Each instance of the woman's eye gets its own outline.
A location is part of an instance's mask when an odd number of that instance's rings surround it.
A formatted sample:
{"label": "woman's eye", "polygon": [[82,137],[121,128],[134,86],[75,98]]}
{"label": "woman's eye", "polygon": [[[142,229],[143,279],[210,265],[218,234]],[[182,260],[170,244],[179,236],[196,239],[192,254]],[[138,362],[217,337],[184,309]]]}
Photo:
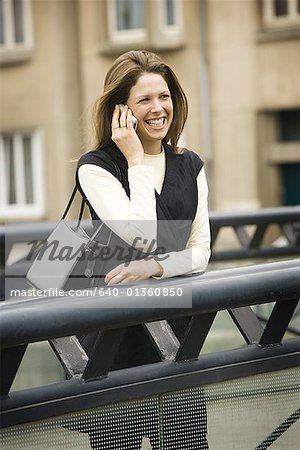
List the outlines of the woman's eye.
{"label": "woman's eye", "polygon": [[166,94],[162,95],[163,100],[164,99],[166,99],[170,98],[170,95],[169,94]]}
{"label": "woman's eye", "polygon": [[150,99],[148,98],[144,98],[140,100],[139,103],[146,102]]}

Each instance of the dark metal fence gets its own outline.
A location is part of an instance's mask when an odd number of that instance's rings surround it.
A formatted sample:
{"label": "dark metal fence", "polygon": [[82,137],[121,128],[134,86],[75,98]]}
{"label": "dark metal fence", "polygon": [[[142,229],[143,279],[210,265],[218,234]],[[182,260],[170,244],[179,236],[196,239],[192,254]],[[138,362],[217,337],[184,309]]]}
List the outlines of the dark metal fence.
{"label": "dark metal fence", "polygon": [[[300,207],[283,207],[281,208],[268,208],[256,211],[246,212],[232,212],[228,213],[216,212],[212,212],[210,215],[212,238],[212,260],[222,260],[252,258],[258,258],[279,257],[285,255],[299,255],[300,239]],[[231,229],[236,237],[238,248],[222,249],[217,249],[217,241],[221,230],[226,228]],[[273,229],[273,239],[268,235]],[[281,236],[281,242],[277,239]]]}
{"label": "dark metal fence", "polygon": [[[212,241],[212,261],[217,260],[224,260],[244,258],[275,257],[286,255],[296,255],[300,253],[300,206],[293,207],[269,208],[248,212],[210,212],[210,218]],[[5,226],[0,226],[0,255],[1,266],[4,267],[5,260],[9,255],[13,245],[21,243],[28,243],[33,240],[41,240],[46,239],[55,226],[56,222],[38,222],[34,223],[12,224]],[[237,248],[219,249],[218,242],[218,238],[222,229],[231,229],[236,237],[236,244]],[[279,237],[283,237],[283,243],[275,244],[274,239]],[[268,233],[271,228],[273,229],[273,239],[268,237]],[[89,230],[91,226],[88,220],[85,224],[85,228]]]}
{"label": "dark metal fence", "polygon": [[[0,317],[2,357],[2,403],[1,422],[4,427],[91,409],[97,407],[170,393],[188,389],[201,389],[214,383],[300,367],[300,337],[283,340],[286,331],[300,298],[300,259],[234,269],[220,270],[189,278],[183,277],[161,282],[155,296],[137,297],[136,304],[124,309],[119,306],[129,304],[126,292],[117,292],[112,296],[92,296],[90,291],[78,297],[57,297],[22,301],[14,300],[2,303]],[[28,343],[49,340],[67,371],[69,379],[62,382],[23,391],[9,392]],[[125,330],[139,323],[159,356],[159,362],[116,370],[111,369]],[[246,343],[243,347],[224,352],[201,354],[203,346],[209,334],[217,313],[222,310],[227,310]],[[193,308],[159,308],[160,303],[165,304],[162,289],[171,287],[192,293]],[[89,358],[83,351],[75,336],[89,331],[99,333],[94,348]],[[264,328],[253,312],[250,306],[274,302],[272,312]],[[189,317],[188,327],[183,337],[179,340],[172,328],[172,319]],[[299,418],[299,412],[292,411],[287,422],[281,422],[281,434],[276,434],[275,440]],[[154,281],[144,285],[149,292],[157,286]]]}
{"label": "dark metal fence", "polygon": [[[300,416],[299,406],[300,384],[300,339],[296,332],[288,340],[286,334],[300,298],[300,258],[291,260],[231,269],[216,270],[199,276],[185,277],[143,284],[147,296],[136,296],[128,305],[128,291],[119,289],[112,295],[102,295],[89,291],[48,298],[3,301],[0,307],[1,383],[1,421],[3,441],[8,448],[23,448],[26,435],[29,448],[45,448],[45,438],[49,439],[49,447],[59,439],[56,448],[84,448],[119,449],[187,450],[207,448],[202,438],[207,414],[211,448],[234,450],[267,449],[275,442],[286,442],[281,448],[297,449],[298,441],[292,434]],[[299,254],[299,230],[300,208],[289,208],[285,210],[262,211],[258,214],[211,215],[214,259]],[[12,392],[11,388],[29,343],[48,341],[65,370],[67,379],[58,383]],[[139,326],[157,357],[156,361],[124,368],[115,368],[114,362],[120,350],[122,341],[128,330]],[[212,332],[216,316],[222,311],[227,311],[232,320],[232,325],[241,335],[244,343],[240,348],[204,354],[203,349]],[[6,245],[8,250],[14,243],[46,238],[54,224],[44,223],[37,226],[30,224],[9,226],[6,231]],[[240,249],[224,251],[214,250],[217,236],[222,227],[232,227],[239,237]],[[285,247],[277,247],[264,242],[263,236],[269,226],[278,225],[285,237]],[[170,288],[180,290],[192,299],[192,307],[173,303],[167,304],[163,292],[171,293]],[[96,336],[94,348],[88,356],[76,337],[92,331]],[[253,305],[272,305],[270,314],[261,321],[253,311]],[[186,321],[187,326],[184,335],[176,335],[173,324],[178,318]],[[1,237],[2,264],[5,263],[3,229]],[[257,424],[257,409],[264,409],[265,415]],[[86,448],[82,442],[82,432],[89,436]],[[40,432],[44,443],[33,445],[33,435],[38,443]],[[97,444],[99,430],[103,430],[102,444]],[[70,445],[70,429],[76,434]],[[224,418],[218,422],[218,413]],[[252,225],[250,238],[248,225]],[[248,417],[242,417],[247,410]]]}

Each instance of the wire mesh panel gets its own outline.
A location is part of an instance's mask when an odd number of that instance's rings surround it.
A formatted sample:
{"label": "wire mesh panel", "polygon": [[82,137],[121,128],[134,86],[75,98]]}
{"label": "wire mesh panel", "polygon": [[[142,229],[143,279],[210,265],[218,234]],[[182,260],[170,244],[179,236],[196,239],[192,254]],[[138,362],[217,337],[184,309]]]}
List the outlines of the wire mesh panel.
{"label": "wire mesh panel", "polygon": [[211,450],[263,450],[269,448],[273,450],[299,450],[300,422],[300,368],[287,370],[239,379],[211,385],[205,390],[208,418],[208,438]]}
{"label": "wire mesh panel", "polygon": [[141,449],[143,437],[149,437],[153,449],[159,449],[159,418],[158,399],[154,397],[141,400],[131,401],[80,412],[49,420],[11,428],[2,434],[2,447],[9,450],[26,449],[55,449],[59,450],[76,449],[122,450],[135,449]]}
{"label": "wire mesh panel", "polygon": [[65,450],[71,449],[128,450],[207,450],[206,433],[206,425],[208,425],[208,441],[210,450],[263,450],[267,448],[274,450],[298,450],[300,430],[299,410],[300,402],[300,369],[296,368],[277,372],[228,381],[207,386],[203,388],[199,387],[171,392],[136,400],[128,401],[65,415],[43,421],[16,426],[2,430],[0,447],[6,450],[42,450],[46,449]]}
{"label": "wire mesh panel", "polygon": [[161,448],[164,450],[188,450],[199,449],[203,450],[208,448],[207,443],[207,418],[204,392],[200,389],[195,389],[191,390],[175,392],[163,395],[161,399],[162,435],[162,444]]}

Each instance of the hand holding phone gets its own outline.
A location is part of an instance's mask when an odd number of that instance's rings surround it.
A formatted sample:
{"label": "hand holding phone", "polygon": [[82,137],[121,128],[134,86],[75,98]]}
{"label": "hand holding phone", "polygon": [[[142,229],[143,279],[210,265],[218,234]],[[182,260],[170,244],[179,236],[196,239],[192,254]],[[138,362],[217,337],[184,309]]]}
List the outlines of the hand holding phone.
{"label": "hand holding phone", "polygon": [[144,154],[144,150],[141,142],[137,133],[132,131],[132,129],[130,126],[130,120],[132,120],[133,129],[135,130],[137,126],[137,120],[132,114],[131,110],[126,106],[121,104],[117,104],[115,108],[113,113],[112,122],[112,133],[111,138],[112,140],[123,154],[127,160],[128,164],[128,167],[139,164],[143,163]]}
{"label": "hand holding phone", "polygon": [[[138,123],[138,119],[133,115],[132,116],[132,124],[135,131],[137,128]],[[125,105],[123,104],[119,104],[119,106],[121,113],[124,111]]]}

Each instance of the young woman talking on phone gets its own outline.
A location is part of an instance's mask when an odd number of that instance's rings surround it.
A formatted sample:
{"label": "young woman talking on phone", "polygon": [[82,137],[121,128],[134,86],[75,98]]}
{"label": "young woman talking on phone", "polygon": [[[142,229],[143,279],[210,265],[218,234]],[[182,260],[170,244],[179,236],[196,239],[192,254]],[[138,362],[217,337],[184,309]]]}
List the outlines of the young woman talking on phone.
{"label": "young woman talking on phone", "polygon": [[[116,59],[106,75],[103,93],[95,103],[94,116],[94,125],[96,140],[95,150],[86,153],[79,159],[76,177],[79,189],[85,198],[96,226],[100,221],[105,224],[106,234],[110,236],[110,247],[118,249],[128,247],[130,258],[124,262],[116,258],[107,259],[100,283],[109,287],[134,283],[151,278],[159,279],[202,272],[206,269],[210,255],[210,234],[207,204],[208,189],[202,160],[195,152],[179,147],[178,142],[186,121],[188,110],[187,99],[172,69],[156,55],[147,51],[129,51]],[[141,326],[135,326],[127,329],[114,364],[115,369],[158,361],[158,357]],[[177,336],[181,340],[189,319],[182,318],[169,321]],[[80,339],[88,355],[94,344],[97,333],[91,333]],[[208,448],[206,442],[206,419],[204,413],[203,422],[204,448]],[[91,443],[99,438],[99,430],[94,430],[95,437],[90,433]],[[105,232],[101,229],[101,239]]]}
{"label": "young woman talking on phone", "polygon": [[[105,224],[106,230],[101,229],[99,240],[104,243],[111,232],[110,249],[125,249],[129,259],[120,261],[118,251],[115,258],[107,258],[104,266],[95,270],[104,286],[126,285],[153,277],[159,279],[188,274],[204,272],[210,256],[210,234],[207,203],[207,184],[202,160],[195,152],[178,147],[178,140],[186,122],[188,109],[186,97],[172,69],[153,53],[141,50],[128,52],[117,58],[106,75],[103,93],[95,103],[94,124],[96,139],[96,149],[85,154],[79,159],[77,171],[77,184],[88,205],[96,228],[101,221]],[[129,357],[127,348],[124,364],[142,362],[148,359],[147,352],[141,352],[134,346],[135,355]],[[183,334],[185,320],[180,318],[177,322],[177,334]],[[84,343],[87,351],[93,340],[89,334]],[[156,249],[163,249],[164,255],[156,254]],[[137,340],[134,332],[132,339]]]}
{"label": "young woman talking on phone", "polygon": [[[102,220],[113,232],[111,245],[130,245],[146,253],[150,246],[155,246],[165,249],[166,258],[155,257],[135,260],[134,253],[130,263],[107,264],[104,281],[108,286],[126,284],[152,277],[163,278],[205,271],[210,255],[210,236],[207,206],[207,185],[202,161],[193,151],[179,148],[178,141],[186,121],[188,109],[186,97],[172,69],[156,55],[147,51],[129,51],[116,59],[106,76],[103,93],[95,103],[94,126],[97,143],[96,150],[87,153],[81,157],[78,164],[77,179],[82,194],[86,196],[92,217],[96,221]],[[160,220],[171,227],[161,233],[161,243],[157,237]],[[172,222],[181,223],[180,230],[172,229]],[[133,122],[133,118],[137,118],[137,127]],[[170,234],[174,236],[171,243]]]}

